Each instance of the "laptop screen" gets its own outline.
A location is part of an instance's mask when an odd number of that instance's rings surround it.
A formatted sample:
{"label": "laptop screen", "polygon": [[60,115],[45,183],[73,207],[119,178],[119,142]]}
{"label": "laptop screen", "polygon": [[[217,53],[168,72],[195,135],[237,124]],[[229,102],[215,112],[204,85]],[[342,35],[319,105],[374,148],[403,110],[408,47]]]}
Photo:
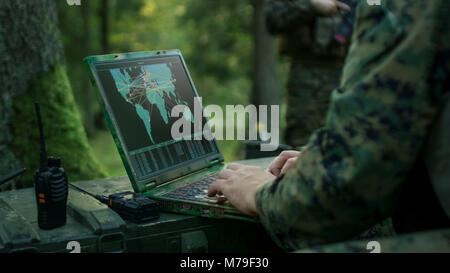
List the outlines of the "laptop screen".
{"label": "laptop screen", "polygon": [[[215,141],[174,139],[171,134],[172,125],[181,117],[171,117],[172,108],[176,105],[183,105],[187,106],[184,117],[189,120],[192,125],[191,131],[193,136],[201,132],[194,132],[194,99],[196,95],[187,72],[180,56],[157,56],[148,58],[119,60],[115,61],[99,62],[94,64],[103,98],[108,107],[117,131],[120,136],[121,141],[128,154],[129,160],[134,172],[136,179],[141,180],[178,167],[211,155],[220,153]],[[202,120],[202,125],[207,121]]]}

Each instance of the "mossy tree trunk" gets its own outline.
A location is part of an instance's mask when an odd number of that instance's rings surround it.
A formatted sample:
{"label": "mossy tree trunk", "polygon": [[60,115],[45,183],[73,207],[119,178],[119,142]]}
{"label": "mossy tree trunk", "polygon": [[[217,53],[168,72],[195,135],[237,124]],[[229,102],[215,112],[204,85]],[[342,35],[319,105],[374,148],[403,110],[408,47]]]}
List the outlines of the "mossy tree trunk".
{"label": "mossy tree trunk", "polygon": [[64,55],[59,31],[55,4],[53,0],[29,0],[25,1],[9,0],[1,0],[0,5],[0,154],[0,177],[22,167],[28,168],[28,173],[2,189],[29,187],[33,185],[33,175],[39,164],[39,136],[34,109],[34,101],[40,102],[47,142],[48,155],[62,157],[64,166],[71,181],[101,178],[105,176],[105,172],[103,168],[95,158],[89,145],[64,67]]}

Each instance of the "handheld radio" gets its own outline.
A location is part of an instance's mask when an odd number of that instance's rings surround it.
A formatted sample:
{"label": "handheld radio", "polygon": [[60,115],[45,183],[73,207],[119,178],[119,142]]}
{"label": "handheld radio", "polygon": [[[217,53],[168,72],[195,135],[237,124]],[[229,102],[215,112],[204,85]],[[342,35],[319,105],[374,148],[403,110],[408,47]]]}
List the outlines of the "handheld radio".
{"label": "handheld radio", "polygon": [[38,224],[41,229],[47,230],[57,228],[66,224],[66,209],[68,194],[68,181],[67,176],[62,166],[61,159],[52,157],[47,158],[45,142],[39,104],[35,103],[37,117],[40,133],[40,167],[35,174],[35,189],[38,212]]}

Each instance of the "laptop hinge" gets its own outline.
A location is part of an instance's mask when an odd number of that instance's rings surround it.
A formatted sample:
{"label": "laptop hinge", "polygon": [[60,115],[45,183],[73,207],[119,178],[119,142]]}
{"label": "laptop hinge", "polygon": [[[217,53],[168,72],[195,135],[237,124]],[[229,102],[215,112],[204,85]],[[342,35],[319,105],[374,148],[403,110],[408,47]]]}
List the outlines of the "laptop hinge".
{"label": "laptop hinge", "polygon": [[216,166],[216,165],[221,163],[221,160],[219,159],[214,159],[210,161],[209,164],[209,168]]}
{"label": "laptop hinge", "polygon": [[150,190],[156,187],[157,184],[156,181],[152,181],[150,182],[145,184],[145,190]]}

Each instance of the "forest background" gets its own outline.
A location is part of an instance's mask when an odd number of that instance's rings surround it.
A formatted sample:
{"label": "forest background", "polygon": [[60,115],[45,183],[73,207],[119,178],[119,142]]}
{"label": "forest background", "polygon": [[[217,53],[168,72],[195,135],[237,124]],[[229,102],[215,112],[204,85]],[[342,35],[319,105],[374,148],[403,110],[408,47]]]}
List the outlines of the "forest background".
{"label": "forest background", "polygon": [[[98,161],[104,166],[108,176],[121,176],[126,174],[110,133],[106,127],[103,115],[93,89],[90,85],[86,68],[82,60],[85,56],[103,54],[166,49],[181,49],[198,92],[203,97],[204,105],[215,104],[220,105],[281,104],[281,123],[283,128],[285,110],[284,91],[288,70],[288,61],[279,57],[276,40],[265,31],[264,12],[265,0],[83,0],[80,6],[69,6],[66,1],[56,1],[56,3],[66,62],[65,66],[90,144]],[[219,141],[220,148],[227,162],[244,159],[245,155],[245,143],[236,141]]]}

